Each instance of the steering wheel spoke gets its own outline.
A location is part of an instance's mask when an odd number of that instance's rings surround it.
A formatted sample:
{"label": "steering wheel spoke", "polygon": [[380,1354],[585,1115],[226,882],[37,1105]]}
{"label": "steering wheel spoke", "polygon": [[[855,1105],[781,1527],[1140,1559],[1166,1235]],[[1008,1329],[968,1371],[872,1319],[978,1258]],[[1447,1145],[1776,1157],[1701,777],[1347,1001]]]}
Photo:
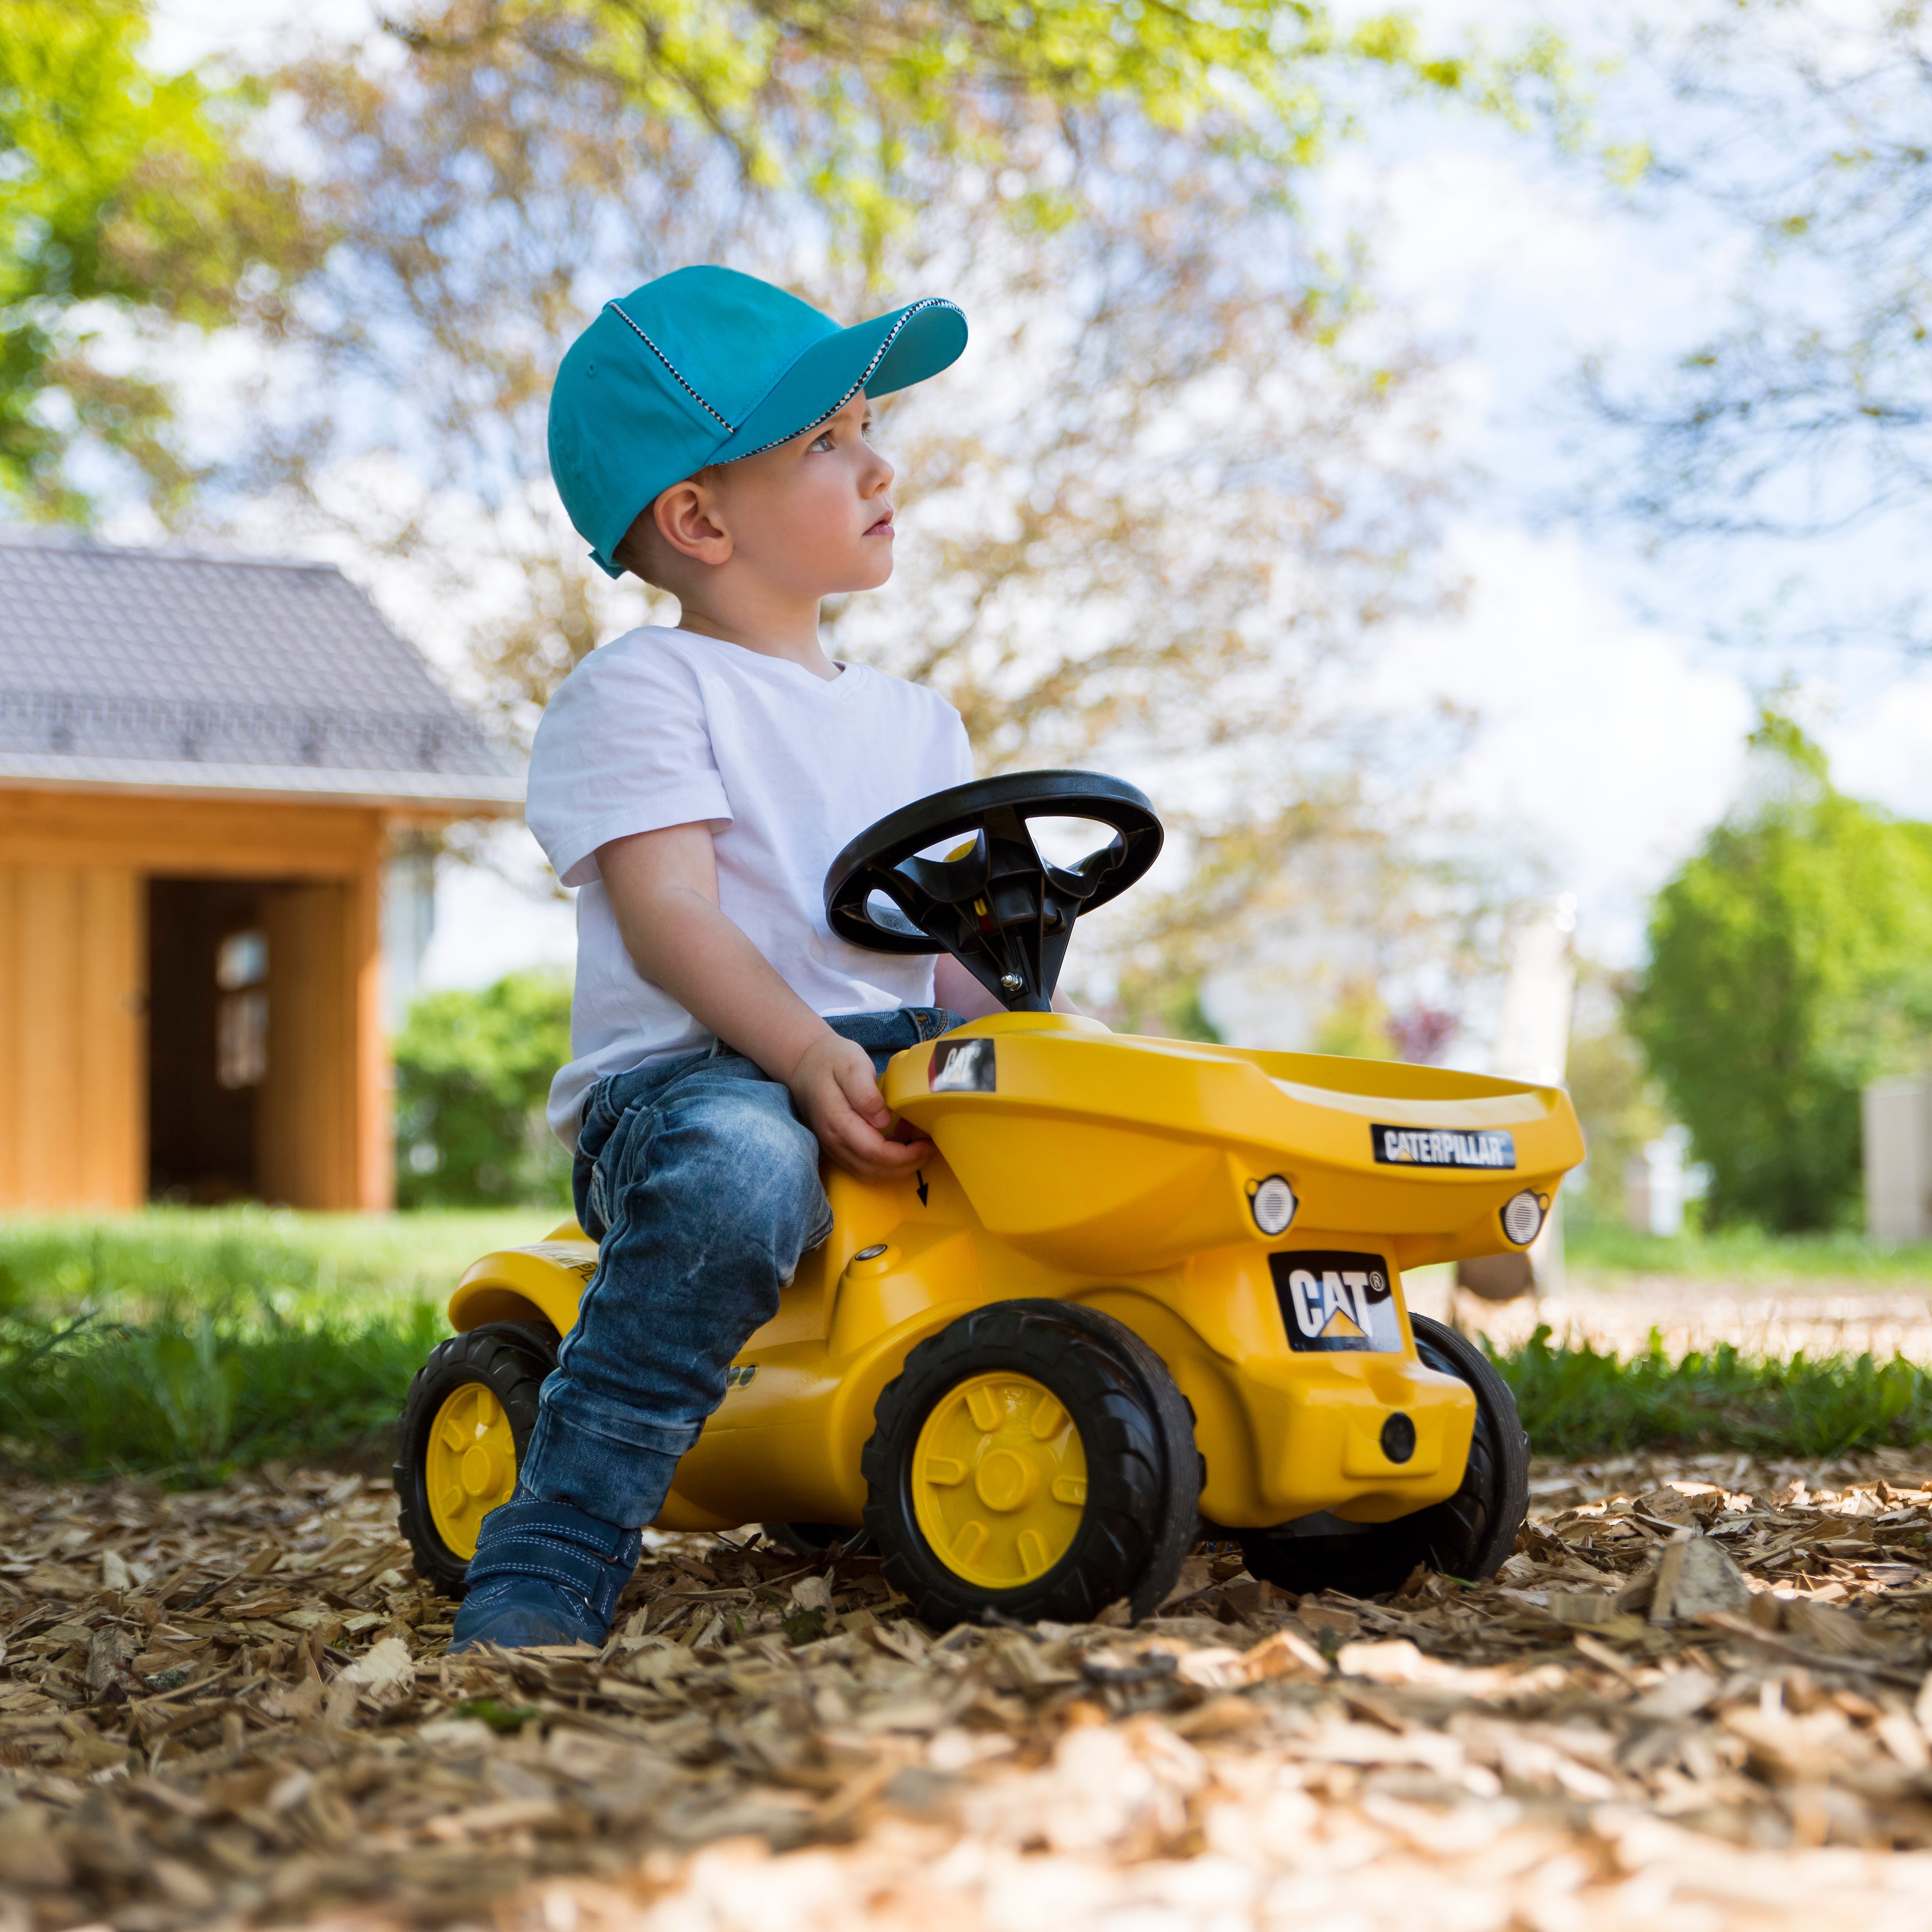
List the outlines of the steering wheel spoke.
{"label": "steering wheel spoke", "polygon": [[[946,951],[956,957],[1010,1010],[1048,1010],[1077,917],[1116,897],[1145,873],[1161,848],[1162,827],[1145,796],[1126,782],[1093,772],[1056,771],[1016,774],[952,788],[887,815],[853,841],[832,864],[824,884],[826,920],[836,935],[868,950],[898,953]],[[1052,864],[1040,852],[1030,820],[1058,816],[1084,818],[1108,826],[1114,836],[1070,870]],[[916,933],[880,921],[871,904],[875,893],[890,903]],[[923,859],[920,854],[970,833],[944,859]]]}

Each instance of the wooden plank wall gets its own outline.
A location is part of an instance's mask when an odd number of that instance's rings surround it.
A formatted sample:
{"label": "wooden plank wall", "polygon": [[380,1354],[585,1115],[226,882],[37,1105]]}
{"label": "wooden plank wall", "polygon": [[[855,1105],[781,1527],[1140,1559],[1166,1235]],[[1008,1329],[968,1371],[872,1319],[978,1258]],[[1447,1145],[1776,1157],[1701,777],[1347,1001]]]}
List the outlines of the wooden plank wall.
{"label": "wooden plank wall", "polygon": [[270,1090],[264,1091],[264,1193],[291,1204],[340,1209],[388,1208],[392,1200],[389,1069],[380,1007],[380,910],[384,815],[374,808],[0,789],[0,1206],[138,1205],[146,1188],[144,880],[150,875],[224,876],[272,880]]}
{"label": "wooden plank wall", "polygon": [[130,866],[141,872],[271,878],[350,878],[380,863],[384,815],[371,808],[0,789],[0,862]]}
{"label": "wooden plank wall", "polygon": [[140,874],[130,866],[0,864],[0,1205],[23,1208],[132,1207],[144,1198],[146,1187],[144,893]]}
{"label": "wooden plank wall", "polygon": [[353,990],[346,932],[348,892],[340,884],[320,883],[279,889],[264,895],[263,916],[269,956],[268,1073],[259,1096],[258,1174],[265,1198],[297,1207],[330,1207],[353,1198],[356,1190]]}

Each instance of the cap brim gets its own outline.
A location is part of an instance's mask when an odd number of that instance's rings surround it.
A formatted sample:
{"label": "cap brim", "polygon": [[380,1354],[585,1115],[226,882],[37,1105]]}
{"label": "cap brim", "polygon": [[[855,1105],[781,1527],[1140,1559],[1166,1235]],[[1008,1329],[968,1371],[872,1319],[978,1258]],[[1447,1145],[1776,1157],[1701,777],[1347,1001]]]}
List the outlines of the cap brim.
{"label": "cap brim", "polygon": [[965,346],[968,332],[964,314],[951,302],[934,297],[823,338],[802,353],[709,460],[721,463],[749,456],[790,440],[834,413],[862,390],[873,395],[892,393],[940,372],[957,358]]}

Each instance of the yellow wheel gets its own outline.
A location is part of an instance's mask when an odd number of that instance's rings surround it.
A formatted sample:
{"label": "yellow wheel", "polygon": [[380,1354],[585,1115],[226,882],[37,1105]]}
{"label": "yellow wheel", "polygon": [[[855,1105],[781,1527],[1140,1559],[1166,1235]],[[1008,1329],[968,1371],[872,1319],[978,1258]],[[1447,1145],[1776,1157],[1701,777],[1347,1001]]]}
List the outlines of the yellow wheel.
{"label": "yellow wheel", "polygon": [[493,1390],[482,1382],[464,1383],[445,1399],[430,1427],[425,1460],[425,1482],[432,1520],[444,1544],[466,1561],[474,1556],[482,1517],[509,1497],[515,1486],[518,1456],[508,1418]]}
{"label": "yellow wheel", "polygon": [[1022,1373],[993,1372],[961,1381],[940,1397],[919,1432],[912,1454],[911,1483],[916,1520],[934,1554],[955,1575],[982,1588],[1009,1590],[1046,1575],[1072,1547],[1088,1499],[1087,1462],[1080,1433],[1060,1399],[1040,1382]]}
{"label": "yellow wheel", "polygon": [[868,1496],[863,1522],[880,1549],[884,1576],[932,1628],[996,1618],[1084,1623],[1124,1599],[1132,1616],[1145,1616],[1168,1594],[1197,1534],[1200,1464],[1187,1406],[1159,1357],[1118,1320],[1076,1304],[1018,1299],[976,1309],[916,1345],[874,1405],[874,1428],[860,1460]]}
{"label": "yellow wheel", "polygon": [[410,1544],[417,1574],[446,1596],[461,1596],[484,1516],[514,1494],[518,1472],[535,1426],[542,1382],[555,1366],[557,1337],[547,1324],[505,1322],[484,1324],[439,1343],[412,1381],[398,1424],[398,1458],[393,1471],[399,1506],[398,1527]]}

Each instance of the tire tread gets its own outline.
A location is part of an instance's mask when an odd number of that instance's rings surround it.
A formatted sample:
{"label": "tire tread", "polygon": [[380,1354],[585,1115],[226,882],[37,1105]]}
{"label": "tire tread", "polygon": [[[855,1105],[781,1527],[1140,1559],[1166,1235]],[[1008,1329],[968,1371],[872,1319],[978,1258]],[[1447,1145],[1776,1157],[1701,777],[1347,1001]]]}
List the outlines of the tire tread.
{"label": "tire tread", "polygon": [[1411,1317],[1418,1354],[1425,1366],[1454,1376],[1471,1387],[1478,1400],[1478,1419],[1461,1484],[1444,1502],[1367,1531],[1341,1525],[1336,1534],[1293,1537],[1264,1531],[1237,1532],[1252,1574],[1299,1594],[1332,1588],[1360,1598],[1397,1589],[1418,1564],[1473,1582],[1494,1575],[1509,1555],[1527,1516],[1528,1447],[1511,1390],[1480,1349],[1443,1323],[1418,1314]]}
{"label": "tire tread", "polygon": [[[1160,1358],[1120,1322],[1075,1303],[1015,1300],[974,1310],[916,1346],[875,1405],[875,1426],[860,1459],[869,1494],[864,1520],[882,1552],[884,1574],[927,1623],[940,1628],[994,1612],[1022,1620],[1088,1621],[1123,1595],[1136,1618],[1147,1615],[1170,1591],[1198,1530],[1198,1456],[1187,1408]],[[1088,1514],[1066,1556],[1043,1576],[1011,1591],[979,1590],[945,1569],[926,1548],[903,1492],[903,1465],[934,1400],[964,1375],[1004,1367],[1046,1381],[1077,1419],[1090,1471]]]}
{"label": "tire tread", "polygon": [[398,1456],[392,1472],[398,1498],[398,1527],[410,1547],[417,1574],[446,1596],[459,1599],[465,1592],[467,1564],[442,1541],[429,1506],[424,1472],[429,1425],[458,1384],[476,1382],[489,1388],[506,1411],[520,1468],[535,1422],[542,1383],[555,1366],[559,1336],[545,1322],[503,1322],[484,1324],[439,1342],[412,1378],[398,1423]]}

